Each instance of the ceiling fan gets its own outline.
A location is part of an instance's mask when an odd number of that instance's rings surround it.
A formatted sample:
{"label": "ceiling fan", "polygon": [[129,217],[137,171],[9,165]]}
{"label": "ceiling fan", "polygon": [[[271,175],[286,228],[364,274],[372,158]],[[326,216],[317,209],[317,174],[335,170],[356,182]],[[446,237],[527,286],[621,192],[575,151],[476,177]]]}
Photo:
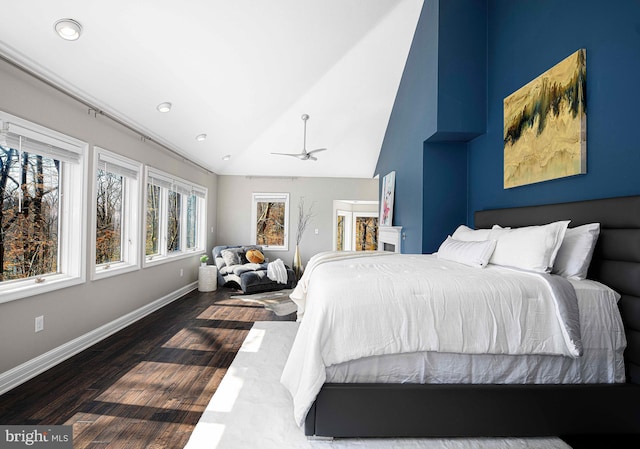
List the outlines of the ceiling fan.
{"label": "ceiling fan", "polygon": [[297,158],[301,160],[311,160],[316,161],[317,159],[313,154],[318,152],[325,151],[327,148],[321,148],[310,151],[306,151],[306,123],[309,118],[309,114],[303,114],[301,117],[304,123],[304,136],[303,149],[301,153],[270,153],[276,155],[283,155],[292,156]]}

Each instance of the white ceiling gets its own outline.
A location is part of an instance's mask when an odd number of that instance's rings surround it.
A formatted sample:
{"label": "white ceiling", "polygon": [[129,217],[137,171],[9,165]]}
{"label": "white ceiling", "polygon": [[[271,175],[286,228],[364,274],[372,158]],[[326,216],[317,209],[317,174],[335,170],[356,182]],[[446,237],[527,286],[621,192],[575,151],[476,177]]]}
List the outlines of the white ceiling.
{"label": "white ceiling", "polygon": [[[5,57],[31,69],[44,78],[218,175],[372,177],[423,0],[188,0],[180,2],[173,0],[1,0],[4,20],[0,30],[0,51]],[[56,36],[53,23],[62,18],[73,18],[83,25],[82,37],[72,43]],[[299,153],[303,148],[303,113],[311,115],[307,123],[307,150],[325,146],[328,150],[317,154],[318,161],[301,161],[292,157],[274,155],[270,152]],[[167,115],[156,111],[157,104],[168,101],[174,105]],[[207,133],[206,141],[196,142],[195,135]],[[222,159],[223,155],[231,155],[229,162]]]}

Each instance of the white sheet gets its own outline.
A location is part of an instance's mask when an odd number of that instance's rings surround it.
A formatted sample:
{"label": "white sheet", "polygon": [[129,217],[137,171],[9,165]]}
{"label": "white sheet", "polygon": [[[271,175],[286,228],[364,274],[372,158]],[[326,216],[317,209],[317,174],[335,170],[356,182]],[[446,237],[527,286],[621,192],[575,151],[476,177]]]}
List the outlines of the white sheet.
{"label": "white sheet", "polygon": [[[553,354],[575,357],[581,354],[578,311],[575,293],[569,283],[548,275],[525,272],[494,266],[480,269],[438,259],[433,255],[403,255],[391,253],[368,253],[361,257],[348,253],[323,253],[310,260],[304,275],[291,296],[304,314],[281,380],[293,396],[295,420],[301,425],[308,410],[325,380],[327,366],[376,355],[429,351],[474,354]],[[565,295],[557,295],[564,288]]]}

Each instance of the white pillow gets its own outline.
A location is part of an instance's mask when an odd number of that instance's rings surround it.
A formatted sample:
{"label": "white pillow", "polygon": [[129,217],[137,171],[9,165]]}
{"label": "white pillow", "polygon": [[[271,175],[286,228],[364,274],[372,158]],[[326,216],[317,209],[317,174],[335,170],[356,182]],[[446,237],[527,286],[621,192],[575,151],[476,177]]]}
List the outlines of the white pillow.
{"label": "white pillow", "polygon": [[448,236],[446,240],[441,245],[437,253],[438,258],[452,261],[464,264],[469,266],[481,268],[485,267],[488,263],[497,243],[493,240],[477,241],[461,241]]}
{"label": "white pillow", "polygon": [[586,279],[588,270],[600,231],[600,223],[592,223],[576,227],[567,229],[561,246],[558,252],[553,268],[552,273],[574,280],[581,280]]}
{"label": "white pillow", "polygon": [[479,229],[475,230],[464,225],[460,225],[452,235],[451,238],[462,241],[483,241],[488,240],[491,229]]}
{"label": "white pillow", "polygon": [[489,262],[493,264],[518,268],[539,272],[551,272],[556,257],[563,240],[569,221],[558,221],[547,225],[531,226],[516,228],[501,228],[496,226],[490,231],[489,238],[497,241],[496,247]]}

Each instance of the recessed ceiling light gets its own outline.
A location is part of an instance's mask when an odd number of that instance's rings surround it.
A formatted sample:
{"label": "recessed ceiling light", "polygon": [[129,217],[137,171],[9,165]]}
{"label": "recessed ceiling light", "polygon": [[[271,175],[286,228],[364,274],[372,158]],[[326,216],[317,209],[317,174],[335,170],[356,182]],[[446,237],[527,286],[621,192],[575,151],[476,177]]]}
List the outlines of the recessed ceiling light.
{"label": "recessed ceiling light", "polygon": [[160,112],[165,113],[169,112],[171,110],[172,104],[169,102],[162,102],[164,103],[160,103],[157,107],[157,110]]}
{"label": "recessed ceiling light", "polygon": [[221,158],[225,161],[227,161],[231,159],[231,155],[226,155]]}
{"label": "recessed ceiling light", "polygon": [[207,135],[205,134],[200,134],[196,136],[195,139],[200,142],[205,140],[207,137]]}
{"label": "recessed ceiling light", "polygon": [[67,18],[65,19],[61,19],[55,22],[54,27],[58,35],[63,39],[73,41],[78,39],[81,35],[82,27],[80,23],[72,19]]}

